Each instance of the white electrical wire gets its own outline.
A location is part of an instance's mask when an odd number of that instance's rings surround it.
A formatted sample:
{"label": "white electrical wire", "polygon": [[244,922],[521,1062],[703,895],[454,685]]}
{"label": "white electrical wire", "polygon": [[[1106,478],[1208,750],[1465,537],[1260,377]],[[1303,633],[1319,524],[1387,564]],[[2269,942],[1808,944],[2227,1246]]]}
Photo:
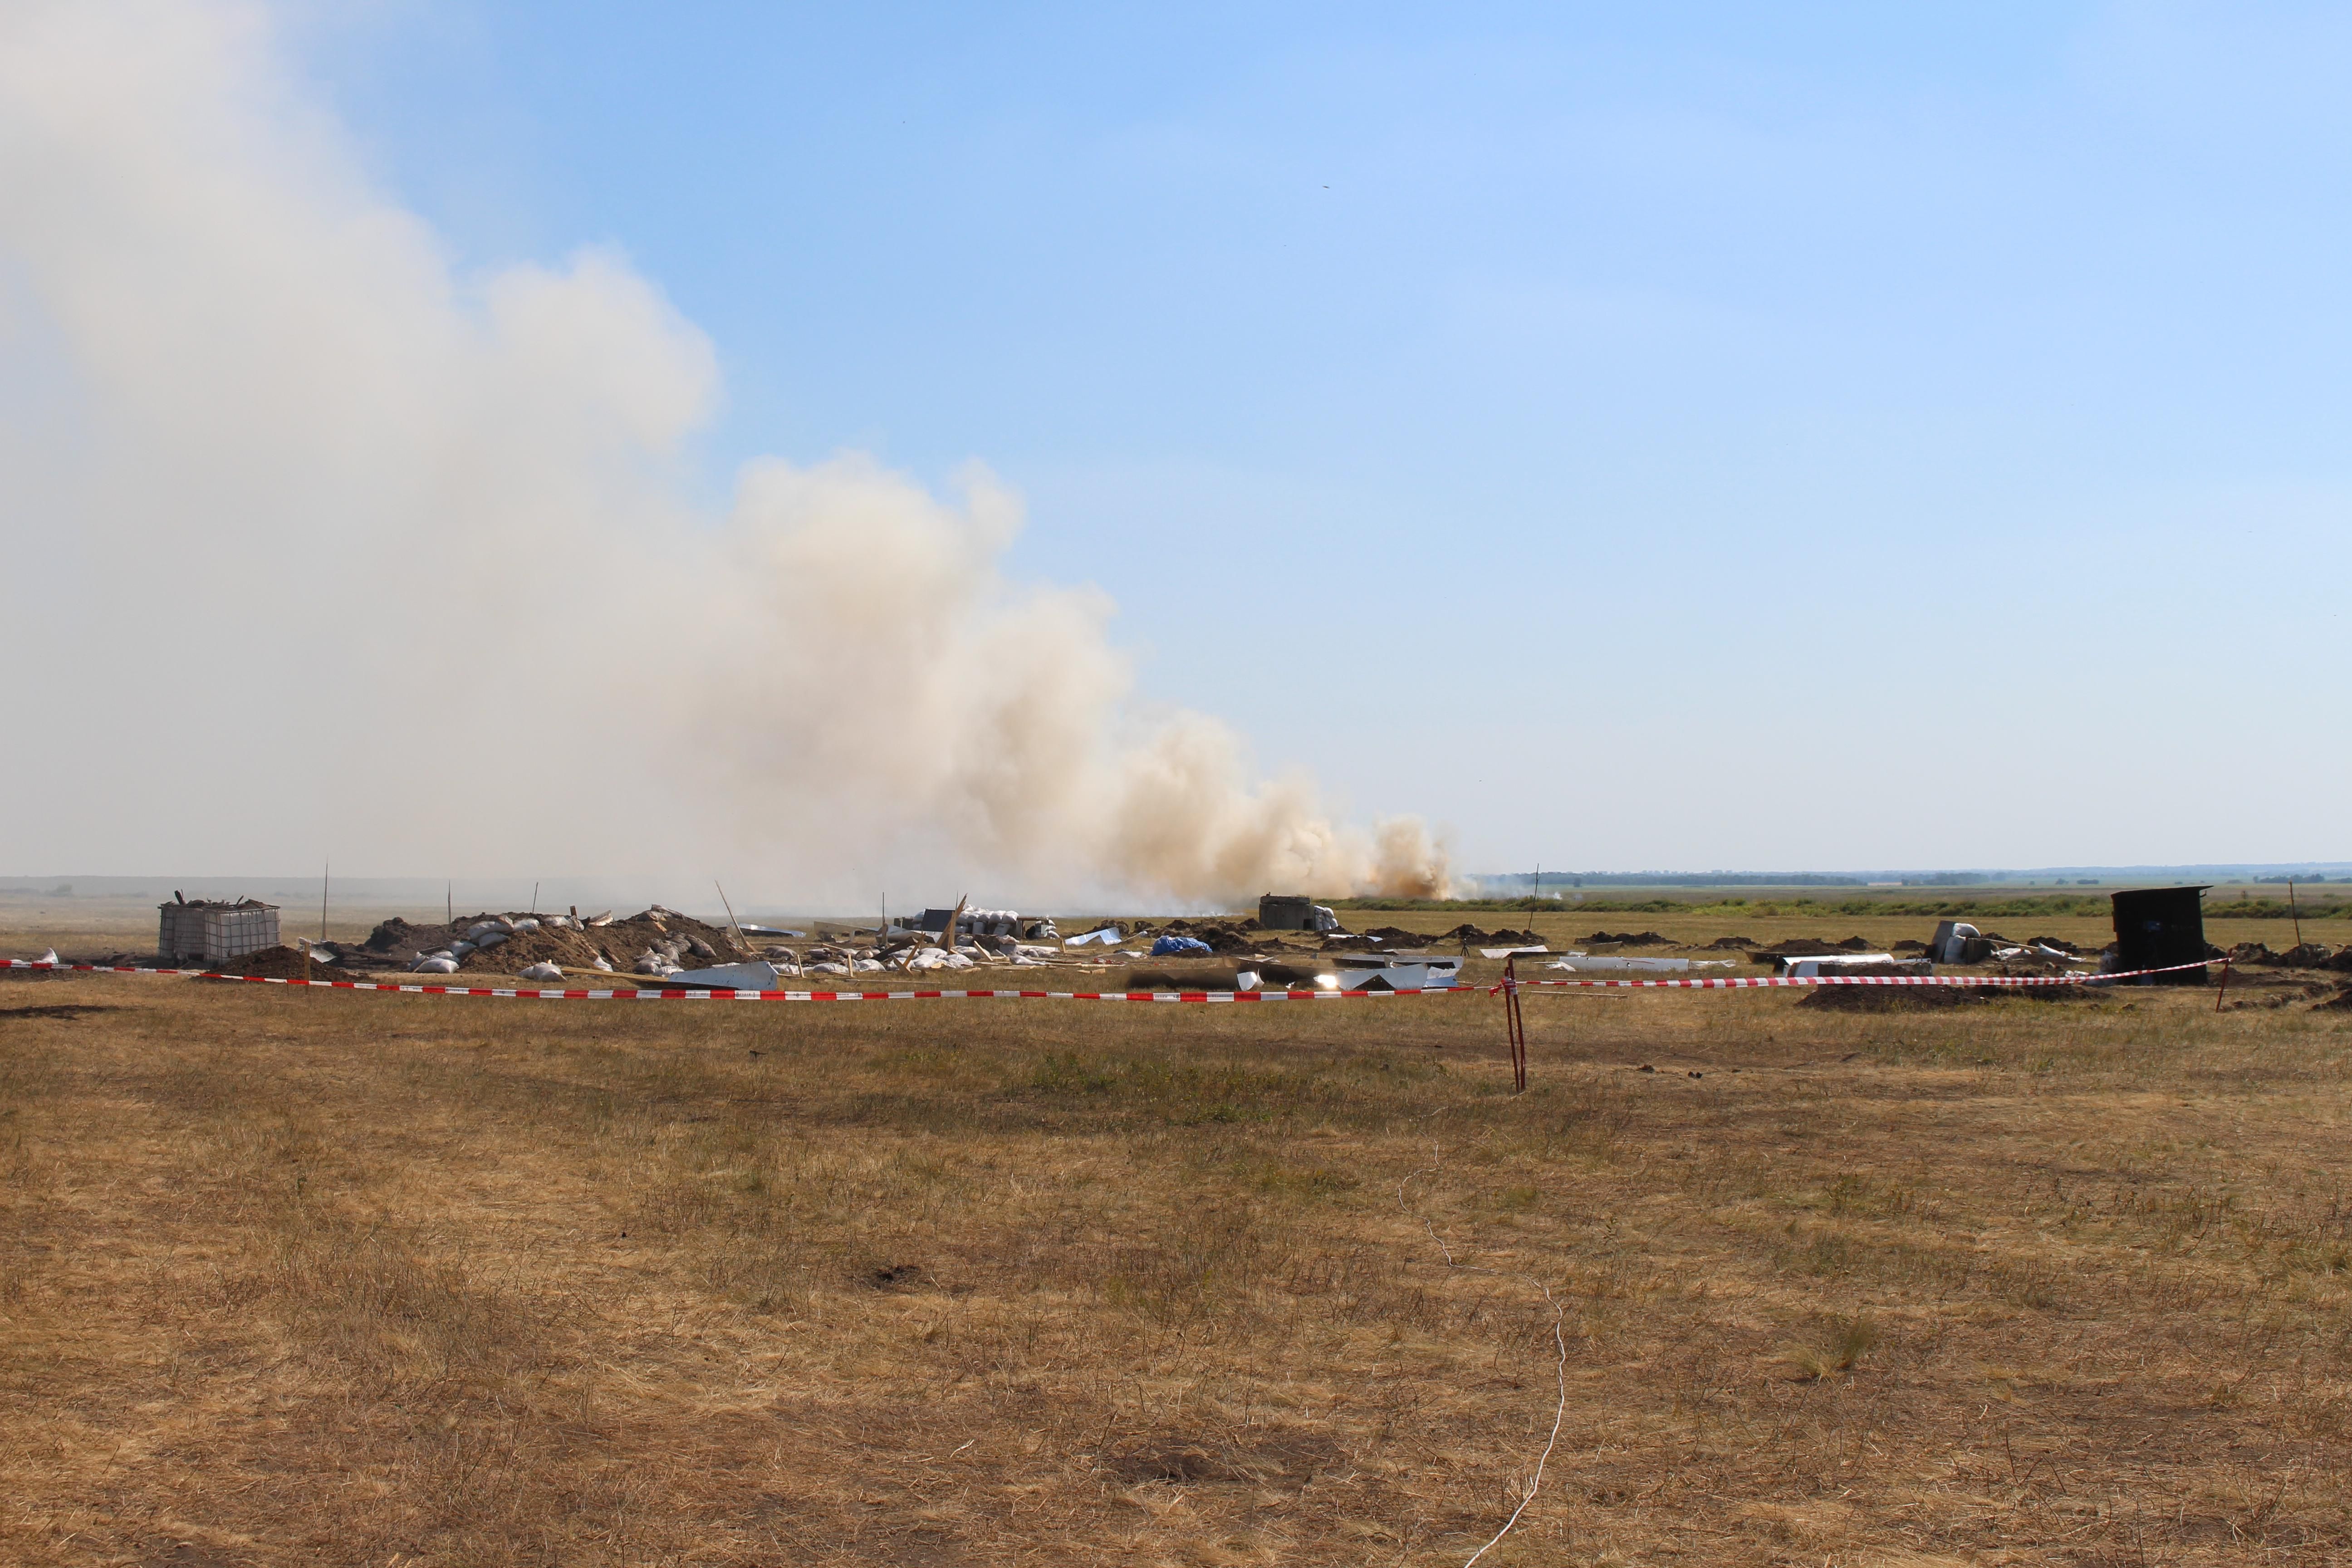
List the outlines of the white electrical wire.
{"label": "white electrical wire", "polygon": [[[1459,1263],[1425,1213],[1421,1215],[1426,1231],[1440,1251],[1449,1270],[1486,1274],[1493,1277],[1523,1279],[1539,1290],[1553,1314],[1558,1394],[1554,1423],[1519,1502],[1494,1536],[1466,1560],[1463,1568],[1471,1568],[1506,1537],[1538,1494],[1548,1462],[1555,1450],[1565,1415],[1567,1394],[1565,1375],[1568,1355],[1562,1310],[1549,1286],[1530,1274]],[[1432,1142],[1432,1167],[1409,1173],[1399,1184],[1400,1209],[1410,1214],[1405,1190],[1411,1181],[1422,1175],[1438,1175],[1438,1144]]]}

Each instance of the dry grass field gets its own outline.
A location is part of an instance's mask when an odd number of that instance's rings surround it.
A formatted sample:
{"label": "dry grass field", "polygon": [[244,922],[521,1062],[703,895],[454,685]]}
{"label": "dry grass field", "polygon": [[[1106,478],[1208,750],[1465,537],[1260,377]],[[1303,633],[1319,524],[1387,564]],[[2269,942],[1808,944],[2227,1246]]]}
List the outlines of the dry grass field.
{"label": "dry grass field", "polygon": [[940,1002],[877,1005],[572,1004],[362,995],[142,977],[0,977],[0,1561],[72,1564],[1461,1563],[1510,1516],[1559,1402],[1548,1286],[1563,1311],[1567,1411],[1540,1494],[1485,1563],[2338,1563],[2351,1558],[2352,1012],[2314,1009],[2299,989],[2165,990],[1866,1013],[1803,1006],[1789,993],[1532,999],[1533,1089],[1511,1097],[1497,1003],[1482,996],[1249,1006]]}

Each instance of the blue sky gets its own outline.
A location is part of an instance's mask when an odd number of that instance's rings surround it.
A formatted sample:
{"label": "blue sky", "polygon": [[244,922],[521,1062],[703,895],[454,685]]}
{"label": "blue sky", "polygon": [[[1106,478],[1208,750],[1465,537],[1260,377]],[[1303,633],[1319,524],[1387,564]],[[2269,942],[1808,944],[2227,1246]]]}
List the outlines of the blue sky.
{"label": "blue sky", "polygon": [[1994,865],[2342,858],[2347,726],[2328,716],[2351,579],[2347,174],[2352,19],[2337,8],[2243,5],[990,8],[462,5],[440,0],[303,12],[295,41],[390,188],[429,217],[467,265],[617,247],[716,342],[728,401],[699,457],[713,499],[746,458],[864,448],[935,484],[977,457],[1029,500],[1017,571],[1106,588],[1150,698],[1218,712],[1251,736],[1265,765],[1305,764],[1360,813],[1422,811],[1451,826],[1472,868]]}

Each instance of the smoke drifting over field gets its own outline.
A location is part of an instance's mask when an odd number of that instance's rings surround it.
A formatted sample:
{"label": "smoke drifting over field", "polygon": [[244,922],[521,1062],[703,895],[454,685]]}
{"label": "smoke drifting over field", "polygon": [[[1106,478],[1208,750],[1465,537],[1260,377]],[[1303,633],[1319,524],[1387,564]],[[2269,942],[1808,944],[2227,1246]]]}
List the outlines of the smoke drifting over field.
{"label": "smoke drifting over field", "polygon": [[860,457],[748,468],[723,518],[692,505],[684,453],[719,392],[711,345],[617,256],[458,277],[428,226],[370,185],[331,115],[294,85],[260,13],[244,6],[27,5],[0,17],[0,520],[11,563],[0,590],[8,680],[53,700],[16,717],[18,762],[0,773],[7,859],[22,869],[293,867],[326,855],[371,872],[625,870],[697,884],[713,869],[775,896],[857,900],[919,869],[1034,897],[1104,890],[1208,900],[1273,888],[1431,893],[1445,883],[1444,854],[1412,819],[1362,830],[1333,823],[1305,778],[1256,779],[1235,734],[1201,714],[1139,715],[1100,593],[1008,582],[998,564],[1022,523],[1019,500],[977,468],[947,500]]}

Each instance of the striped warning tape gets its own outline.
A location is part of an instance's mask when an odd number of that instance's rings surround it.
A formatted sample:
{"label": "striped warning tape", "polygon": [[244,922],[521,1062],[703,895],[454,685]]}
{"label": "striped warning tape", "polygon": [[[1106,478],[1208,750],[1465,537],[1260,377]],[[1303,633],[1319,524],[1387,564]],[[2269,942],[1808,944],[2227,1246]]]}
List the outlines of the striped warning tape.
{"label": "striped warning tape", "polygon": [[2200,968],[2227,962],[2217,959],[2111,973],[2077,973],[2030,976],[1995,975],[1845,975],[1726,977],[1649,980],[1560,980],[1514,978],[1486,987],[1492,993],[1515,985],[1523,992],[1543,988],[1577,989],[1663,989],[1724,990],[1811,987],[1829,985],[1883,986],[2046,987],[2101,984]]}
{"label": "striped warning tape", "polygon": [[766,991],[712,988],[633,988],[571,989],[469,986],[311,978],[241,975],[205,970],[105,965],[0,960],[10,969],[80,973],[154,974],[299,987],[433,995],[496,997],[551,1000],[806,1002],[861,1002],[981,999],[1171,1003],[1242,1003],[1345,1000],[1475,993],[1475,987],[1414,989],[1134,992],[1055,992],[1038,990]]}
{"label": "striped warning tape", "polygon": [[1523,992],[1549,989],[1649,989],[1739,990],[1854,985],[1877,986],[2047,987],[2105,983],[2204,967],[2203,962],[2106,974],[2038,976],[1980,976],[1843,975],[1663,980],[1509,980],[1486,986],[1434,987],[1426,989],[1126,992],[1057,992],[1039,990],[774,991],[676,988],[565,989],[470,986],[231,974],[209,970],[52,963],[10,959],[0,963],[10,970],[168,975],[294,987],[430,995],[598,1001],[882,1002],[925,1000],[1034,1000],[1195,1004],[1320,1002],[1454,994],[1494,994],[1512,986]]}

